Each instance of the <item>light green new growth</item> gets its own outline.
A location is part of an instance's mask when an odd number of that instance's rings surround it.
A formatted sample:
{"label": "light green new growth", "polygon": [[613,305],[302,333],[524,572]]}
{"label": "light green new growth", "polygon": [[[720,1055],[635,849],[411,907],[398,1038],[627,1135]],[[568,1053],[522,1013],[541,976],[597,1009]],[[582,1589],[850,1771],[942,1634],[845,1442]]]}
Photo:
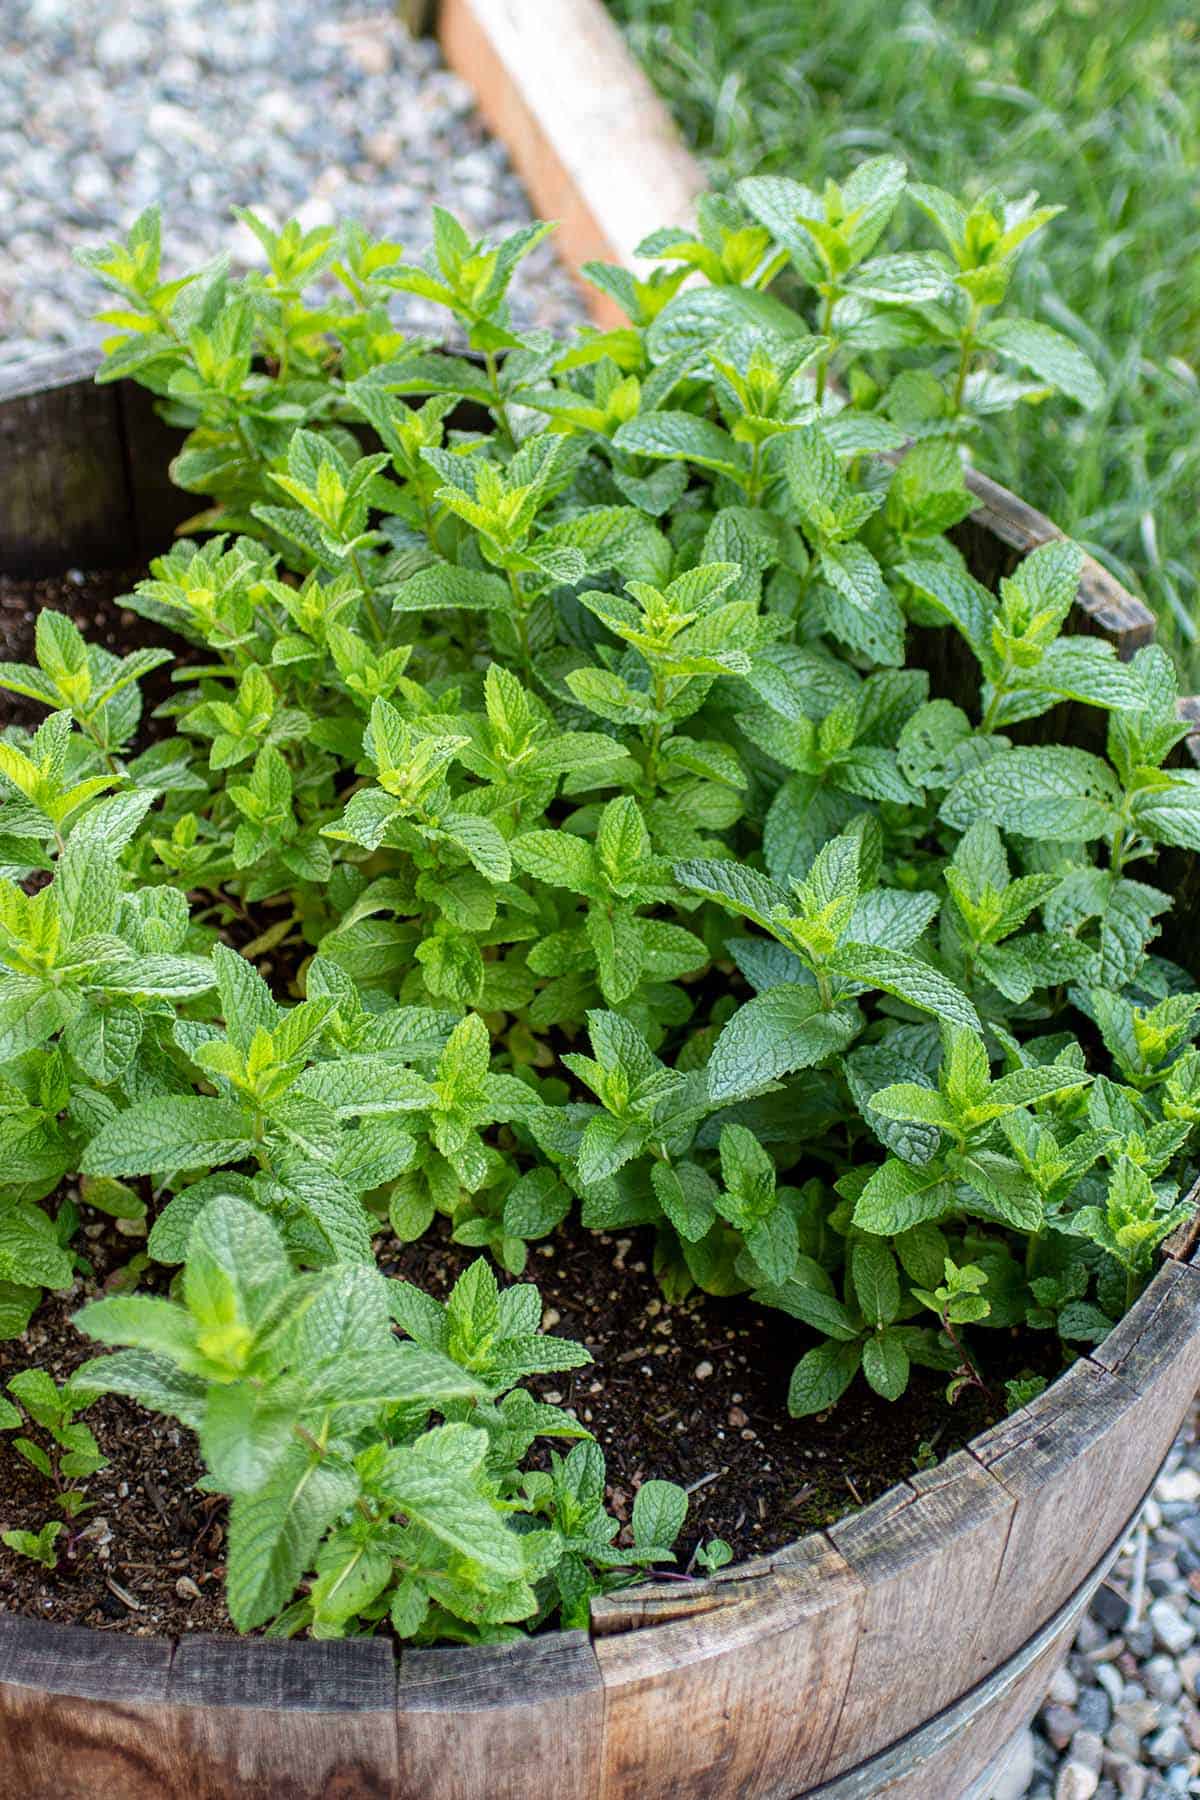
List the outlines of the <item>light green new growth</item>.
{"label": "light green new growth", "polygon": [[[148,744],[138,683],[166,652],[113,659],[43,612],[34,667],[0,666],[0,684],[46,704],[42,727],[0,734],[0,1327],[19,1336],[42,1292],[74,1280],[79,1207],[51,1197],[78,1175],[82,1206],[149,1223],[148,1257],[183,1269],[171,1300],[134,1291],[139,1262],[79,1322],[118,1352],[73,1378],[167,1411],[197,1432],[212,1486],[232,1498],[228,1599],[235,1624],[334,1635],[384,1626],[417,1641],[501,1636],[549,1617],[585,1624],[589,1597],[671,1552],[686,1506],[670,1483],[645,1482],[624,1533],[605,1509],[603,1457],[573,1416],[522,1389],[525,1377],[586,1362],[582,1348],[541,1333],[537,1293],[472,1264],[446,1306],[377,1272],[376,1238],[418,1239],[439,1219],[513,1278],[577,1203],[588,1228],[649,1231],[666,1296],[748,1294],[798,1323],[792,1414],[824,1411],[860,1376],[887,1400],[904,1393],[914,1364],[992,1394],[987,1333],[1053,1332],[1065,1356],[1105,1335],[1179,1219],[1200,1103],[1200,994],[1157,941],[1170,906],[1167,852],[1200,850],[1200,778],[1171,755],[1183,735],[1171,662],[1152,646],[1128,661],[1069,628],[1082,552],[1069,542],[1039,548],[991,593],[947,534],[970,512],[960,444],[1025,385],[994,369],[1003,358],[1086,404],[1096,384],[1085,358],[1003,307],[1017,253],[1054,213],[911,186],[898,159],[875,158],[819,192],[773,176],[702,204],[698,231],[655,234],[648,279],[595,269],[631,323],[564,343],[514,327],[504,293],[538,231],[477,245],[443,212],[423,266],[349,228],[257,230],[267,267],[235,282],[223,264],[164,282],[155,213],[89,263],[116,294],[102,379],[135,376],[189,433],[172,472],[205,506],[127,601],[184,649]],[[386,303],[399,290],[446,305],[472,354],[450,356],[395,330]],[[880,234],[903,218],[932,217],[943,247],[883,253]],[[543,1434],[580,1440],[533,1471],[524,1459]],[[1059,743],[1063,703],[1087,740]],[[695,1559],[715,1571],[730,1553],[718,1539]]]}

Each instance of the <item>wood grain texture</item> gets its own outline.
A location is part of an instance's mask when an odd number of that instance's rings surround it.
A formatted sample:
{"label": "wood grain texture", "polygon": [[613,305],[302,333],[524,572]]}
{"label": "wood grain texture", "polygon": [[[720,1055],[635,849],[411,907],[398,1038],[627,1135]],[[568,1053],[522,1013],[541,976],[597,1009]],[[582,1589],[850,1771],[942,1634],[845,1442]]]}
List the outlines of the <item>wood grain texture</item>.
{"label": "wood grain texture", "polygon": [[[1065,1606],[1121,1537],[1200,1379],[1200,1268],[1171,1261],[1108,1340],[1038,1400],[936,1470],[923,1473],[830,1532],[691,1588],[649,1584],[599,1604],[595,1648],[578,1632],[481,1650],[411,1651],[403,1660],[396,1713],[389,1646],[190,1639],[178,1647],[13,1619],[0,1622],[0,1800],[73,1800],[98,1793],[214,1800],[232,1791],[267,1800],[331,1796],[407,1800],[626,1799],[643,1791],[770,1800],[816,1791],[834,1800],[875,1793],[899,1800],[965,1796],[1007,1735],[1036,1704],[1055,1653],[1008,1698],[947,1732],[938,1697],[954,1687],[957,1701],[1020,1655],[1066,1587]],[[909,1716],[919,1733],[942,1720],[941,1735],[884,1748]],[[874,1749],[883,1757],[862,1786]]]}
{"label": "wood grain texture", "polygon": [[174,1647],[168,1642],[8,1618],[0,1620],[0,1800],[225,1800],[233,1793],[254,1800],[391,1800],[398,1792],[394,1657],[389,1643],[364,1640],[329,1643],[221,1639],[197,1636]]}
{"label": "wood grain texture", "polygon": [[190,1773],[179,1800],[225,1800],[232,1794],[262,1800],[391,1800],[398,1791],[399,1768],[394,1709],[395,1663],[392,1646],[385,1640],[357,1639],[330,1642],[227,1639],[197,1636],[179,1643],[169,1673],[165,1697],[180,1766]]}
{"label": "wood grain texture", "polygon": [[179,524],[205,506],[204,498],[176,487],[171,478],[171,461],[182,447],[187,433],[166,423],[158,416],[156,395],[129,380],[115,384],[128,479],[136,559],[146,560],[170,548]]}
{"label": "wood grain texture", "polygon": [[1043,1395],[971,1443],[971,1451],[1012,1494],[1015,1504],[998,1577],[977,1608],[968,1670],[972,1681],[1010,1655],[1074,1590],[1138,1505],[1182,1419],[1186,1404],[1173,1416],[1148,1421],[1133,1389],[1096,1363],[1083,1357]]}
{"label": "wood grain texture", "polygon": [[1040,1639],[1034,1653],[997,1672],[994,1677],[922,1728],[859,1767],[811,1791],[805,1800],[991,1800],[994,1778],[1002,1772],[1012,1735],[1027,1723],[1043,1700],[1050,1679],[1067,1654],[1085,1602],[1081,1601],[1049,1636]]}
{"label": "wood grain texture", "polygon": [[1071,1590],[1140,1502],[1185,1417],[1200,1380],[1200,1268],[1168,1259],[1141,1297],[1102,1343],[1028,1406],[972,1442],[972,1452],[1015,1496],[1016,1506],[997,1585],[982,1612],[971,1653],[977,1675],[1009,1654]]}
{"label": "wood grain texture", "polygon": [[603,1727],[603,1696],[600,1672],[586,1632],[572,1631],[499,1645],[406,1651],[401,1660],[396,1711],[400,1763],[398,1800],[528,1800],[543,1793],[557,1800],[595,1800]]}
{"label": "wood grain texture", "polygon": [[920,1472],[854,1517],[833,1526],[828,1535],[866,1591],[849,1692],[838,1724],[836,1745],[826,1775],[852,1766],[930,1718],[974,1683],[966,1659],[974,1629],[976,1604],[964,1605],[964,1596],[983,1597],[991,1592],[998,1578],[1014,1503],[1012,1496],[977,1460],[960,1451],[936,1469]]}
{"label": "wood grain texture", "polygon": [[[671,116],[632,55],[600,0],[556,0],[549,10],[543,0],[441,0],[438,28],[445,59],[473,87],[484,122],[503,141],[528,191],[536,215],[559,222],[555,240],[560,257],[574,274],[591,258],[634,267],[636,245],[662,224],[688,224],[707,182],[699,165],[684,146]],[[584,286],[592,316],[605,327],[627,324],[624,314],[604,296]]]}
{"label": "wood grain texture", "polygon": [[1187,1263],[1197,1259],[1197,1254],[1200,1249],[1200,1181],[1197,1181],[1185,1198],[1192,1209],[1190,1215],[1162,1245],[1162,1254],[1166,1258]]}
{"label": "wood grain texture", "polygon": [[96,361],[91,351],[71,351],[36,357],[0,374],[0,568],[19,577],[59,573],[71,566],[115,566],[134,559],[134,529],[118,401],[113,388],[96,388],[89,378]]}
{"label": "wood grain texture", "polygon": [[1116,1377],[1137,1395],[1140,1438],[1148,1458],[1162,1460],[1174,1436],[1169,1420],[1182,1416],[1192,1395],[1200,1388],[1200,1266],[1169,1259],[1153,1278],[1141,1301],[1091,1354],[1090,1360]]}
{"label": "wood grain texture", "polygon": [[18,576],[56,575],[71,567],[120,568],[169,548],[177,524],[197,509],[198,500],[172,485],[168,464],[183,442],[183,433],[158,419],[153,395],[131,382],[96,386],[97,353],[87,347],[35,357],[0,372],[0,566],[5,573]]}
{"label": "wood grain texture", "polygon": [[0,1615],[0,1800],[98,1800],[102,1796],[121,1796],[121,1800],[160,1800],[172,1763],[172,1733],[164,1727],[164,1708],[172,1648],[169,1642],[120,1637],[116,1634]]}
{"label": "wood grain texture", "polygon": [[[854,1658],[864,1591],[838,1551],[821,1536],[803,1540],[774,1573],[728,1584],[736,1597],[707,1611],[671,1616],[667,1599],[659,1623],[650,1624],[644,1614],[630,1613],[630,1628],[597,1636],[595,1647],[606,1691],[603,1769],[598,1800],[645,1800],[651,1794],[687,1796],[687,1800],[728,1800],[733,1795],[788,1800],[817,1781],[828,1762]],[[599,1606],[621,1609],[623,1595]]]}

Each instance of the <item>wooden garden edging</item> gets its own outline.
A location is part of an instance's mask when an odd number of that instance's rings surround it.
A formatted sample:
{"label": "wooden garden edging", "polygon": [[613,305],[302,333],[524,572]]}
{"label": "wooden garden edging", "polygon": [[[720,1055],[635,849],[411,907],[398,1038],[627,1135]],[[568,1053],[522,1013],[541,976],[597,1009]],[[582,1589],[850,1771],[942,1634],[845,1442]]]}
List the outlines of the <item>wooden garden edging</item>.
{"label": "wooden garden edging", "polygon": [[[701,1582],[646,1583],[598,1603],[592,1633],[554,1633],[504,1646],[394,1651],[387,1641],[156,1640],[0,1616],[0,1800],[222,1800],[233,1794],[287,1800],[693,1800],[868,1800],[983,1800],[1005,1743],[1034,1711],[1095,1585],[1104,1575],[1200,1384],[1200,1257],[1184,1233],[1141,1299],[1108,1339],[1036,1400],[934,1470],[915,1474],[863,1511],[776,1553]],[[75,565],[129,567],[162,547],[195,500],[170,488],[165,461],[177,438],[154,417],[148,396],[126,383],[94,387],[91,355],[69,352],[0,376],[0,573],[47,574]],[[993,574],[1056,528],[984,477],[971,477],[978,500],[965,545],[977,568]],[[1152,616],[1092,564],[1079,588],[1081,624],[1113,636],[1127,656],[1153,632]]]}
{"label": "wooden garden edging", "polygon": [[[573,274],[590,258],[633,266],[636,244],[661,225],[688,221],[708,181],[600,0],[438,0],[435,24],[446,61],[472,86],[483,121],[505,146],[531,198],[535,215],[559,222],[554,241],[559,254]],[[589,286],[584,289],[593,318],[608,327],[627,322],[613,301]]]}

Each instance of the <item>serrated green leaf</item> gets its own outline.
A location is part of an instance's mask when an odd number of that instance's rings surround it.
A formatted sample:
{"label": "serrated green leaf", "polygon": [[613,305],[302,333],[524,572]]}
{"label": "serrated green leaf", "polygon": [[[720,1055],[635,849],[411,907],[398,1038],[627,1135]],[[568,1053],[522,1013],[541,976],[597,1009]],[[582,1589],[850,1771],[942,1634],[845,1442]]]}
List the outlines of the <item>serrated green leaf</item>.
{"label": "serrated green leaf", "polygon": [[789,1386],[788,1410],[792,1417],[800,1418],[827,1411],[835,1405],[858,1372],[861,1362],[860,1344],[856,1341],[845,1343],[824,1343],[807,1352],[794,1369]]}
{"label": "serrated green leaf", "polygon": [[688,1509],[687,1493],[675,1483],[652,1478],[642,1483],[635,1497],[632,1512],[632,1524],[635,1544],[669,1547],[674,1543],[684,1525]]}
{"label": "serrated green leaf", "polygon": [[144,1101],[117,1114],[90,1142],[80,1162],[83,1173],[97,1175],[150,1175],[237,1161],[252,1153],[255,1140],[244,1110],[230,1101],[200,1096],[183,1096]]}
{"label": "serrated green leaf", "polygon": [[980,331],[980,341],[1031,370],[1038,378],[1051,384],[1086,408],[1091,409],[1101,406],[1105,395],[1104,383],[1090,358],[1071,340],[1049,326],[1030,320],[1009,317],[990,320]]}
{"label": "serrated green leaf", "polygon": [[719,1035],[708,1068],[709,1095],[714,1101],[725,1102],[753,1094],[782,1075],[811,1066],[847,1047],[860,1025],[851,1008],[825,1012],[815,989],[785,983],[753,998],[737,1011]]}

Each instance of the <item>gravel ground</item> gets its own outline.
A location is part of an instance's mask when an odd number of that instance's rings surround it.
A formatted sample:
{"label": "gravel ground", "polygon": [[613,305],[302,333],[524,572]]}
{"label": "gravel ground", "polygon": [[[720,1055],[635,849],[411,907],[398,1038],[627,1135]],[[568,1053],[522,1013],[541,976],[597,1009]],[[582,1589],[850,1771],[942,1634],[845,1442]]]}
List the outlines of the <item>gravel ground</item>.
{"label": "gravel ground", "polygon": [[1178,1441],[1136,1527],[1083,1622],[1067,1664],[1055,1680],[1031,1732],[1024,1735],[993,1800],[1171,1800],[1200,1791],[1200,1446],[1194,1424]]}
{"label": "gravel ground", "polygon": [[[503,151],[485,136],[464,83],[442,67],[434,45],[410,40],[386,0],[360,0],[348,11],[334,0],[135,0],[0,0],[0,360],[96,336],[88,322],[98,289],[72,261],[72,247],[104,241],[153,199],[162,203],[168,266],[182,269],[227,248],[241,267],[258,261],[257,244],[229,215],[232,204],[250,205],[278,221],[294,212],[309,226],[351,215],[416,252],[427,242],[430,203],[447,204],[478,234],[498,234],[528,219],[529,205]],[[1118,1564],[1098,1596],[1031,1732],[1021,1740],[996,1800],[1161,1800],[1200,1792],[1200,1452],[1191,1434],[1181,1440]],[[545,245],[524,265],[513,298],[521,322],[560,327],[582,315],[578,294]],[[403,316],[417,330],[441,325],[440,315],[403,296]]]}
{"label": "gravel ground", "polygon": [[[412,41],[385,0],[91,0],[0,0],[0,360],[96,336],[89,320],[101,290],[72,260],[73,247],[106,241],[152,200],[162,203],[167,266],[177,272],[227,248],[242,267],[261,259],[256,240],[230,217],[232,204],[249,205],[278,222],[295,212],[309,226],[348,216],[418,252],[428,243],[430,204],[445,203],[479,234],[501,233],[529,220],[529,204],[502,148],[486,138],[465,83],[443,67],[433,42]],[[521,323],[555,326],[580,316],[581,303],[570,280],[545,244],[524,265],[513,294]],[[402,295],[397,313],[417,329],[442,328],[442,314]]]}

